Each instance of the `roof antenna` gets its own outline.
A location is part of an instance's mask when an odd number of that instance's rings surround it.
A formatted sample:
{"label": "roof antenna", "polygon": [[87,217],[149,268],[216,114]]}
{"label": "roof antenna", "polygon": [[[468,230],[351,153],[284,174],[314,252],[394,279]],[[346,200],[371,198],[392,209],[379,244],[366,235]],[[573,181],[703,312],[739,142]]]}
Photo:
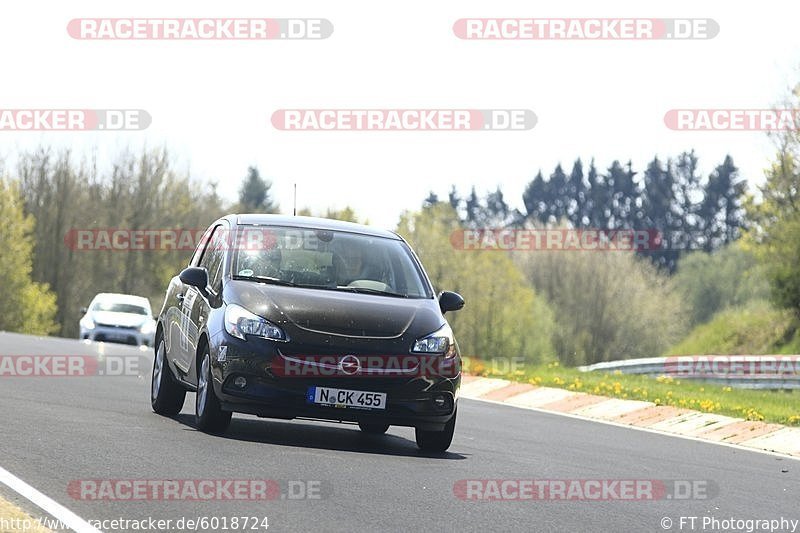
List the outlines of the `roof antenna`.
{"label": "roof antenna", "polygon": [[294,187],[294,201],[293,212],[293,216],[296,216],[296,211],[297,211],[296,207],[297,193],[297,185],[295,182]]}

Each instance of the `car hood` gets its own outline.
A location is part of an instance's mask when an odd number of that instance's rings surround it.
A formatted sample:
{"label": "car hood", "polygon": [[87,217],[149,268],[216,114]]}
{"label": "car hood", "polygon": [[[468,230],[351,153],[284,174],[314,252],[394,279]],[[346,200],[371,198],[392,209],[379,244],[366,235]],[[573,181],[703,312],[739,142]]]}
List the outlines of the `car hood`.
{"label": "car hood", "polygon": [[147,316],[138,314],[103,311],[90,312],[90,317],[96,324],[117,326],[124,327],[140,327],[150,320]]}
{"label": "car hood", "polygon": [[256,314],[283,325],[289,325],[308,332],[356,337],[396,338],[408,333],[415,335],[424,335],[436,330],[444,322],[435,299],[408,299],[331,290],[307,289],[233,280],[226,288],[225,300],[230,303],[236,303]]}

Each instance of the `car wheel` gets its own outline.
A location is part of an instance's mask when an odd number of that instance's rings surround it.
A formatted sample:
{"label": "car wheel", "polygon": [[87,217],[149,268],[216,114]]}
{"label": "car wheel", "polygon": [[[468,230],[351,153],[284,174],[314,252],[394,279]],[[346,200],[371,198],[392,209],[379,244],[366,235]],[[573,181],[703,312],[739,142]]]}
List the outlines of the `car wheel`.
{"label": "car wheel", "polygon": [[367,434],[380,435],[385,434],[389,427],[389,424],[384,424],[372,422],[360,422],[358,423],[360,430]]}
{"label": "car wheel", "polygon": [[454,412],[452,418],[448,421],[443,430],[439,431],[427,431],[416,428],[415,433],[417,446],[423,451],[440,452],[446,451],[451,444],[453,438],[456,420],[456,416],[457,412]]}
{"label": "car wheel", "polygon": [[151,405],[154,412],[161,415],[168,416],[173,416],[179,413],[183,406],[185,398],[186,390],[173,379],[166,359],[165,344],[163,339],[159,339],[158,347],[155,353],[151,383]]}
{"label": "car wheel", "polygon": [[198,374],[198,383],[196,399],[196,422],[198,429],[205,432],[212,433],[223,433],[228,427],[231,421],[232,413],[221,409],[221,405],[214,391],[211,370],[211,359],[207,346],[202,357],[201,367]]}

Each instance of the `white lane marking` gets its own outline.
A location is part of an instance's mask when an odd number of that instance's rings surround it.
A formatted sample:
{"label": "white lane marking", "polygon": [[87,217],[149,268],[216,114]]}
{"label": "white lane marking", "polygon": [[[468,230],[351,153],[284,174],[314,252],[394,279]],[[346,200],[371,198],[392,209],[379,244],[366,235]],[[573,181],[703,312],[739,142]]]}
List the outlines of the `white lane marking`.
{"label": "white lane marking", "polygon": [[800,461],[800,457],[764,449],[749,447],[745,445],[718,441],[709,440],[691,436],[651,429],[647,427],[635,426],[601,419],[591,418],[566,412],[559,412],[533,407],[529,407],[511,404],[506,402],[477,398],[473,398],[462,396],[461,399],[472,400],[519,409],[529,410],[551,415],[562,416],[585,421],[603,424],[665,436],[684,439],[707,444],[727,447],[739,450],[763,454],[786,459]]}
{"label": "white lane marking", "polygon": [[0,482],[7,486],[52,516],[77,533],[102,533],[70,510],[53,500],[22,480],[1,467],[0,468]]}

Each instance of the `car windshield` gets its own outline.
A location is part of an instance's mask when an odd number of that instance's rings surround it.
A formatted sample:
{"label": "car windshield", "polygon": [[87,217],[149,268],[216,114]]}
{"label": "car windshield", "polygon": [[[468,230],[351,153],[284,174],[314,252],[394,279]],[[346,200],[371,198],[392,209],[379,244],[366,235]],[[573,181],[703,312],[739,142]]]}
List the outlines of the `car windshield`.
{"label": "car windshield", "polygon": [[337,231],[284,227],[243,227],[238,235],[232,270],[233,278],[303,287],[366,293],[392,297],[423,298],[433,297],[407,245],[401,240]]}
{"label": "car windshield", "polygon": [[109,312],[124,313],[142,315],[148,315],[149,313],[147,309],[139,305],[109,301],[100,301],[102,302],[97,302],[92,306],[91,310],[97,312]]}

